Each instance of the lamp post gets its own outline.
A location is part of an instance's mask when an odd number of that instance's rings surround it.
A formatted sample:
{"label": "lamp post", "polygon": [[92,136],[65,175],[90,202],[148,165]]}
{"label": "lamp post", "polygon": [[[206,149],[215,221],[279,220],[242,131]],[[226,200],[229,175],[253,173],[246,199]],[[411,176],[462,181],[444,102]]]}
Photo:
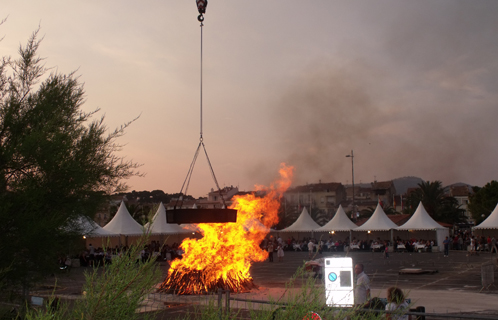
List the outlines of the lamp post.
{"label": "lamp post", "polygon": [[309,201],[309,213],[311,217],[312,207],[312,189],[310,186]]}
{"label": "lamp post", "polygon": [[355,195],[354,178],[354,155],[353,150],[351,150],[351,154],[345,156],[351,158],[352,168],[352,184],[353,190],[352,194],[353,208],[353,215],[356,220],[355,203]]}

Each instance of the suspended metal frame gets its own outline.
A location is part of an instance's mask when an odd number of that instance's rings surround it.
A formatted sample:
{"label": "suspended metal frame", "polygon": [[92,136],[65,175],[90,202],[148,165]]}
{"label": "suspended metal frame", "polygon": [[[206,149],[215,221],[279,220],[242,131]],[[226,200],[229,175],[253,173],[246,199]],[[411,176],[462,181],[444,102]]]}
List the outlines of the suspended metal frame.
{"label": "suspended metal frame", "polygon": [[[219,223],[236,222],[237,214],[237,210],[233,209],[227,209],[226,203],[221,189],[218,183],[203,140],[203,90],[203,65],[202,61],[203,55],[203,27],[204,15],[207,4],[207,0],[196,0],[199,13],[198,20],[200,23],[201,30],[200,53],[200,136],[199,143],[180,192],[180,196],[175,203],[174,208],[166,211],[166,215],[167,223],[185,224],[196,223]],[[183,201],[182,194],[187,194],[194,167],[201,147],[204,151],[212,176],[217,188],[224,207],[211,209],[201,208],[196,209],[192,208],[188,209],[182,209]],[[185,188],[185,193],[183,192]]]}

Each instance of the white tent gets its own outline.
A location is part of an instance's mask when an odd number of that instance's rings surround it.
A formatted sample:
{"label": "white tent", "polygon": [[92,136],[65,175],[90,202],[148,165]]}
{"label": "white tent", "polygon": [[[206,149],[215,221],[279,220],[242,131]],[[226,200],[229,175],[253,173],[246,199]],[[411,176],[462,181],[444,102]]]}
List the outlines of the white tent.
{"label": "white tent", "polygon": [[118,210],[116,214],[110,222],[103,227],[103,229],[117,234],[129,236],[138,236],[143,234],[143,226],[136,222],[130,214],[127,209],[123,201],[122,201]]}
{"label": "white tent", "polygon": [[362,225],[352,231],[387,231],[392,229],[396,229],[398,226],[387,217],[380,204],[378,204],[374,212],[370,218]]}
{"label": "white tent", "polygon": [[319,232],[342,231],[349,231],[357,228],[357,225],[350,220],[347,216],[341,205],[339,205],[335,215],[328,223],[321,227],[320,227],[314,231]]}
{"label": "white tent", "polygon": [[69,221],[67,227],[64,228],[70,231],[76,232],[88,238],[95,237],[107,237],[120,236],[112,232],[106,230],[99,226],[95,221],[88,217],[84,216],[80,216],[76,218]]}
{"label": "white tent", "polygon": [[401,226],[396,228],[398,230],[427,231],[436,231],[436,237],[437,245],[441,251],[444,247],[443,242],[446,236],[449,236],[449,232],[448,228],[442,226],[438,223],[428,214],[423,205],[421,201],[415,212],[412,216],[406,223]]}
{"label": "white tent", "polygon": [[86,236],[87,237],[106,237],[119,236],[119,234],[116,234],[110,231],[108,231],[99,226],[96,222],[89,218],[85,216],[81,216],[76,220],[76,224],[81,231],[82,235]]}
{"label": "white tent", "polygon": [[382,240],[390,239],[391,243],[393,242],[393,229],[397,228],[397,225],[387,216],[383,210],[379,202],[374,212],[370,218],[362,225],[352,230],[352,231],[356,232],[360,231],[364,232],[368,232],[366,236],[368,241],[369,235],[371,232],[375,232],[375,235]]}
{"label": "white tent", "polygon": [[477,226],[476,226],[472,229],[498,229],[498,203],[495,208],[487,218],[481,223]]}
{"label": "white tent", "polygon": [[296,221],[290,226],[284,229],[277,231],[280,232],[311,232],[321,227],[311,218],[311,217],[305,207],[300,215]]}
{"label": "white tent", "polygon": [[192,231],[183,228],[179,225],[175,224],[168,224],[166,220],[166,210],[162,202],[161,202],[155,214],[152,219],[152,224],[147,223],[144,227],[145,227],[147,231],[154,235],[156,234],[159,235],[163,234],[166,235],[174,234],[191,233]]}

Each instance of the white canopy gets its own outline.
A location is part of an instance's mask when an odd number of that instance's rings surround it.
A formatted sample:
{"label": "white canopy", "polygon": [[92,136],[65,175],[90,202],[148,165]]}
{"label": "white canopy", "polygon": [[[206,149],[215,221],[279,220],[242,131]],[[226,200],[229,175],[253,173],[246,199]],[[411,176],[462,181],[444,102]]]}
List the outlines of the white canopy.
{"label": "white canopy", "polygon": [[122,235],[143,235],[143,226],[136,222],[133,218],[128,211],[123,201],[122,201],[118,210],[116,214],[110,222],[102,228],[111,232]]}
{"label": "white canopy", "polygon": [[[400,231],[407,230],[416,231],[419,236],[421,231],[431,230],[436,232],[436,237],[437,245],[441,251],[444,247],[443,242],[445,237],[449,236],[449,229],[442,226],[438,223],[428,214],[423,205],[421,201],[415,212],[412,216],[406,223],[396,229]],[[426,231],[425,237],[430,236]]]}
{"label": "white canopy", "polygon": [[438,223],[428,214],[423,205],[421,201],[416,210],[410,219],[406,223],[401,226],[397,227],[397,230],[427,230],[444,229],[448,229],[442,226]]}
{"label": "white canopy", "polygon": [[387,231],[391,229],[396,229],[397,225],[389,219],[383,210],[379,203],[377,206],[372,216],[362,225],[354,229],[353,231]]}
{"label": "white canopy", "polygon": [[335,215],[328,223],[314,231],[319,232],[342,231],[349,231],[357,228],[357,225],[352,222],[347,216],[341,205],[339,205]]}
{"label": "white canopy", "polygon": [[307,210],[305,206],[302,212],[296,221],[290,226],[282,230],[279,230],[279,232],[308,232],[313,231],[321,227],[312,219]]}
{"label": "white canopy", "polygon": [[192,231],[187,230],[176,224],[168,224],[166,220],[166,210],[162,202],[161,202],[155,214],[152,219],[152,222],[149,227],[149,222],[144,226],[149,233],[154,234],[174,234],[191,233]]}
{"label": "white canopy", "polygon": [[81,216],[76,219],[75,224],[76,224],[78,229],[80,230],[81,234],[87,237],[104,237],[119,236],[119,235],[112,232],[106,230],[99,226],[96,222],[89,218],[85,216]]}
{"label": "white canopy", "polygon": [[498,229],[498,203],[495,208],[489,216],[481,223],[477,226],[472,229]]}

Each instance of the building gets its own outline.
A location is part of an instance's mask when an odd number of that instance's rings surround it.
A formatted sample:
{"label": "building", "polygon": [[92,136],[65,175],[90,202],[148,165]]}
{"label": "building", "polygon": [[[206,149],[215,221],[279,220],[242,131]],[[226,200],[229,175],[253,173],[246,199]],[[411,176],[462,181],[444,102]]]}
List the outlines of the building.
{"label": "building", "polygon": [[334,214],[340,203],[346,199],[346,191],[344,187],[341,183],[323,183],[319,182],[318,184],[310,184],[289,188],[284,194],[284,198],[286,202],[286,205],[299,211],[302,207],[307,207],[308,211],[319,210],[328,215]]}
{"label": "building", "polygon": [[371,183],[374,196],[377,200],[382,202],[383,207],[389,206],[393,206],[394,197],[396,194],[396,189],[394,184],[392,180],[388,180],[390,181],[383,181],[381,182],[375,181]]}
{"label": "building", "polygon": [[472,193],[472,187],[469,185],[461,183],[450,185],[444,188],[445,194],[448,196],[454,197],[458,202],[460,209],[463,209],[465,218],[469,224],[475,224],[475,220],[472,218],[472,214],[468,209],[469,197]]}

